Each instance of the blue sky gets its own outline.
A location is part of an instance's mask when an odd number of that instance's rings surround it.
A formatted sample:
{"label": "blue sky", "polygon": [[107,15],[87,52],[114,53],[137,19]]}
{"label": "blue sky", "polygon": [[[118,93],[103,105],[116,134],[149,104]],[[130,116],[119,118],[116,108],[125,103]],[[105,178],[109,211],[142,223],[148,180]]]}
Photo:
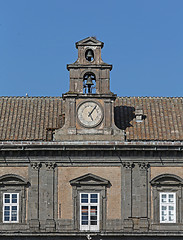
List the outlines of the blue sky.
{"label": "blue sky", "polygon": [[107,63],[113,64],[113,69],[111,72],[111,90],[119,96],[183,96],[183,0],[94,0],[90,1],[84,0],[72,0],[68,1],[56,0],[0,0],[0,96],[25,96],[27,92],[29,96],[60,96],[69,89],[69,73],[66,68],[66,64],[74,62],[77,58],[77,50],[74,43],[89,36],[95,36],[100,40],[104,42],[104,47],[102,51],[102,58]]}

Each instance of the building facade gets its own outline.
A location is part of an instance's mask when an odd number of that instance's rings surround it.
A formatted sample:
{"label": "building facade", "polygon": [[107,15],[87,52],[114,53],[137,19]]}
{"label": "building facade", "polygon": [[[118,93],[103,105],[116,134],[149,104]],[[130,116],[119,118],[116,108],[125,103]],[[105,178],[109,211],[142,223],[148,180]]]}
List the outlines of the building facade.
{"label": "building facade", "polygon": [[183,239],[183,98],[149,97],[117,97],[110,89],[110,73],[112,65],[104,63],[101,57],[102,43],[92,36],[76,43],[78,51],[78,59],[72,64],[67,65],[70,75],[70,89],[60,97],[0,97],[0,227],[0,239],[89,239],[128,239],[151,239],[156,240],[163,239]]}

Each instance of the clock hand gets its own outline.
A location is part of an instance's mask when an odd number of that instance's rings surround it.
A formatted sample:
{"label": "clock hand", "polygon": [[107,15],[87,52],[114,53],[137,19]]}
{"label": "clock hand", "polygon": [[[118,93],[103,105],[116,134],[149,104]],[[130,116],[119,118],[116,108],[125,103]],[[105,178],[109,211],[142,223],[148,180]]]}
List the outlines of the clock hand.
{"label": "clock hand", "polygon": [[88,115],[89,118],[95,109],[96,109],[97,105],[96,105]]}
{"label": "clock hand", "polygon": [[91,115],[90,116],[90,117],[93,122],[93,119]]}

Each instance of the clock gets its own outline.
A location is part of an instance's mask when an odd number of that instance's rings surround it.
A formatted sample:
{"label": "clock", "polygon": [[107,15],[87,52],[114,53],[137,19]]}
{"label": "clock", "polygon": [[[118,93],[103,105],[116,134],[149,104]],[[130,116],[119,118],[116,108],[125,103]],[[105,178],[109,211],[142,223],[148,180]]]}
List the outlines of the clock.
{"label": "clock", "polygon": [[86,101],[82,103],[78,106],[77,112],[77,116],[79,123],[85,127],[91,128],[95,127],[100,124],[103,119],[103,111],[102,106],[98,103],[94,101]]}

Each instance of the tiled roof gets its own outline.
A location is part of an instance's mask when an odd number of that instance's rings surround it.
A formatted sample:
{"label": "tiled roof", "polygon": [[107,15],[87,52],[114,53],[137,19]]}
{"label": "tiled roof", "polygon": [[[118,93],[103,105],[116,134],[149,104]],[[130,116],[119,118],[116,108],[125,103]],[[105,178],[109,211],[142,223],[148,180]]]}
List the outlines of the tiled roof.
{"label": "tiled roof", "polygon": [[[124,97],[116,99],[115,107],[115,121],[119,128],[126,130],[126,136],[127,140],[138,141],[138,140],[153,141],[183,141],[183,98],[179,98],[153,97]],[[141,122],[136,122],[134,114],[135,110],[139,107],[143,109],[143,117],[145,119]]]}
{"label": "tiled roof", "polygon": [[47,128],[57,128],[58,124],[59,115],[61,115],[63,107],[63,103],[62,98],[58,97],[1,97],[0,100],[0,140],[46,140]]}
{"label": "tiled roof", "polygon": [[[123,97],[117,99],[115,103],[115,121],[117,126],[126,131],[126,140],[133,141],[183,141],[183,98],[149,97]],[[48,131],[59,127],[61,119],[60,117],[64,111],[64,105],[61,97],[0,97],[0,141],[13,140],[25,141],[40,140],[46,141],[47,137]],[[142,107],[143,111],[143,119],[141,122],[137,122],[135,116],[135,110]]]}

